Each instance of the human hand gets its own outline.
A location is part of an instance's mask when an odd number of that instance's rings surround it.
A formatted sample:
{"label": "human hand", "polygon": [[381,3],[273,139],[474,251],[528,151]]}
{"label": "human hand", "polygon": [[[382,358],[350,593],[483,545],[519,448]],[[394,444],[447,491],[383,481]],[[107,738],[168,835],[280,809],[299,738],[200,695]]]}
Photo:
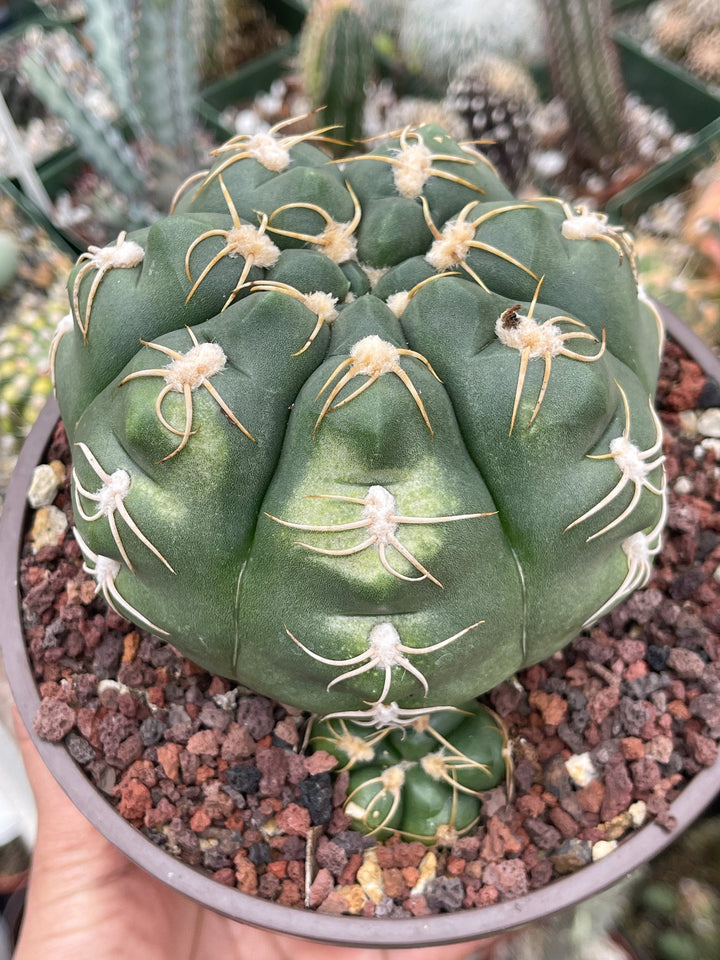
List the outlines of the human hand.
{"label": "human hand", "polygon": [[16,713],[15,724],[20,748],[38,808],[38,831],[25,910],[25,919],[13,960],[212,960],[362,960],[468,960],[489,957],[490,942],[393,951],[334,947],[255,929],[220,916],[181,895],[140,869],[96,831],[67,798],[45,766]]}

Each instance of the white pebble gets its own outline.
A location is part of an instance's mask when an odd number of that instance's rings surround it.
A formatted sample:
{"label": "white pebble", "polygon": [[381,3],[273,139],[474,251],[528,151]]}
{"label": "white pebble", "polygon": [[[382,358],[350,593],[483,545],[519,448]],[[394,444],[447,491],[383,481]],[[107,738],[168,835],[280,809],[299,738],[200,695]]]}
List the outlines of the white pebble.
{"label": "white pebble", "polygon": [[640,828],[646,822],[647,816],[647,806],[645,802],[640,800],[633,803],[629,806],[628,811],[632,818],[632,823],[635,828]]}
{"label": "white pebble", "polygon": [[580,787],[584,787],[597,778],[597,771],[593,763],[589,752],[573,755],[564,762],[568,773],[575,784]]}
{"label": "white pebble", "polygon": [[59,482],[57,474],[49,464],[40,464],[34,469],[27,497],[30,506],[35,509],[50,506],[54,500],[59,488]]}
{"label": "white pebble", "polygon": [[531,159],[533,167],[537,175],[549,178],[557,176],[564,170],[567,165],[567,156],[560,151],[552,150],[546,150],[544,151],[538,151],[533,154]]}
{"label": "white pebble", "polygon": [[687,410],[680,413],[678,417],[681,430],[684,435],[689,436],[693,436],[697,434],[697,426],[698,418],[697,413],[693,410]]}
{"label": "white pebble", "polygon": [[698,432],[705,437],[714,438],[720,438],[720,408],[715,407],[707,409],[700,414],[698,418]]}
{"label": "white pebble", "polygon": [[616,840],[602,840],[595,843],[592,848],[592,860],[597,861],[605,857],[617,848],[618,844]]}
{"label": "white pebble", "polygon": [[674,484],[673,489],[676,494],[688,494],[692,492],[693,488],[693,482],[691,478],[686,476],[680,476]]}
{"label": "white pebble", "polygon": [[68,520],[64,513],[53,505],[42,507],[37,510],[31,531],[32,552],[36,553],[44,546],[55,546],[68,528]]}

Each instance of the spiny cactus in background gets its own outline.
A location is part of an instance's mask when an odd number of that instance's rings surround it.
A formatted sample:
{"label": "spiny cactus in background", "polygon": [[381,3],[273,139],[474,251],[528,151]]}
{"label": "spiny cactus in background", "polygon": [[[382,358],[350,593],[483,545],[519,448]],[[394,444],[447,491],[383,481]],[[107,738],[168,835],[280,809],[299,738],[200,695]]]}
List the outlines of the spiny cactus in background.
{"label": "spiny cactus in background", "polygon": [[306,18],[301,35],[299,59],[304,90],[314,108],[322,108],[321,115],[324,124],[337,127],[336,138],[348,142],[362,137],[362,120],[365,101],[365,88],[373,65],[372,44],[361,11],[352,0],[316,0]]}
{"label": "spiny cactus in background", "polygon": [[448,87],[445,103],[466,121],[471,139],[486,141],[482,145],[483,152],[495,166],[503,180],[515,191],[520,184],[527,166],[530,150],[530,115],[539,102],[538,90],[528,71],[513,61],[496,57],[485,57],[460,69]]}
{"label": "spiny cactus in background", "polygon": [[442,101],[403,96],[389,104],[384,111],[384,129],[401,130],[408,126],[420,126],[426,124],[433,124],[442,126],[455,140],[462,141],[468,137],[468,128],[462,117],[454,110]]}
{"label": "spiny cactus in background", "polygon": [[[136,201],[147,200],[159,207],[168,204],[178,177],[185,175],[195,163],[195,102],[199,85],[199,55],[209,7],[181,0],[88,0],[85,29],[93,55],[91,59],[77,39],[63,31],[36,34],[23,61],[23,70],[33,90],[51,112],[66,122],[81,152],[101,174],[111,179],[121,192]],[[95,92],[89,95],[83,84],[88,76],[94,78]],[[147,219],[147,210],[138,209],[138,221]],[[130,140],[142,145],[140,150],[131,148]]]}
{"label": "spiny cactus in background", "polygon": [[278,700],[321,715],[315,737],[358,737],[357,728],[374,728],[352,770],[351,815],[366,828],[414,832],[430,842],[473,822],[488,768],[496,779],[504,740],[496,725],[467,703],[522,668],[549,656],[647,580],[666,516],[661,426],[652,405],[662,334],[658,315],[636,287],[632,242],[604,218],[551,198],[516,202],[483,155],[432,125],[402,130],[365,155],[336,164],[311,143],[324,138],[323,128],[291,136],[280,123],[268,133],[237,136],[216,151],[212,167],[187,179],[168,218],[83,255],[69,280],[72,320],[62,326],[52,346],[57,395],[73,453],[73,498],[79,546],[103,596],[124,615],[171,641],[196,662]]}
{"label": "spiny cactus in background", "polygon": [[405,0],[397,40],[400,57],[410,69],[421,76],[440,96],[444,93],[450,79],[460,67],[485,55],[495,55],[515,60],[526,67],[539,62],[544,54],[542,44],[542,24],[538,0],[484,0],[483,4],[474,0],[462,0],[439,7],[435,0]]}
{"label": "spiny cactus in background", "polygon": [[664,54],[674,59],[680,59],[688,53],[695,42],[720,27],[720,6],[716,0],[661,0],[650,5],[648,9],[648,15],[652,36]]}
{"label": "spiny cactus in background", "polygon": [[48,308],[3,325],[0,329],[0,434],[3,439],[2,456],[10,456],[17,452],[52,390],[48,359],[49,348],[57,323],[56,313],[50,303]]}
{"label": "spiny cactus in background", "polygon": [[610,163],[627,149],[628,132],[623,120],[625,93],[617,51],[611,36],[611,0],[541,0],[546,20],[546,46],[553,87],[565,103],[576,138],[576,150],[580,159],[593,164]]}
{"label": "spiny cactus in background", "polygon": [[[51,113],[66,123],[84,157],[101,173],[111,179],[122,193],[136,197],[144,190],[145,170],[119,131],[117,125],[120,116],[113,110],[111,99],[103,100],[98,76],[98,86],[88,94],[88,90],[81,85],[78,75],[93,76],[91,62],[80,43],[65,31],[49,32],[33,30],[32,39],[22,63],[22,70],[30,87]],[[88,100],[93,106],[91,110],[88,106]]]}
{"label": "spiny cactus in background", "polygon": [[703,79],[713,83],[720,83],[720,26],[709,33],[696,39],[689,50],[685,61],[688,69]]}

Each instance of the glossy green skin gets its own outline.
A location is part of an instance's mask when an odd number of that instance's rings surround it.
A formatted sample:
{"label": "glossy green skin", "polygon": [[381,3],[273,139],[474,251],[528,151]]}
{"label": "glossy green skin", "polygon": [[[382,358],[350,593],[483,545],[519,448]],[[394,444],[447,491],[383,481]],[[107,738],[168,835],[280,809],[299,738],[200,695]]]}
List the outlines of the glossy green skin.
{"label": "glossy green skin", "polygon": [[[468,831],[477,821],[480,813],[482,792],[491,789],[505,778],[507,737],[496,716],[474,701],[462,705],[461,710],[440,712],[428,718],[428,729],[422,732],[412,728],[390,730],[381,740],[356,723],[334,720],[313,724],[310,747],[324,750],[337,758],[350,775],[345,811],[351,818],[353,828],[383,839],[395,834],[429,843],[439,841],[451,845],[455,836]],[[355,737],[364,742],[372,757],[355,760],[348,737]],[[389,789],[380,779],[389,771],[400,771],[401,786],[396,790]],[[450,760],[445,767],[430,773],[422,763],[428,757]]]}
{"label": "glossy green skin", "polygon": [[[157,625],[190,659],[269,696],[317,713],[364,710],[378,702],[388,673],[378,665],[328,686],[355,667],[319,662],[353,660],[367,653],[371,628],[391,623],[407,648],[423,648],[468,631],[432,655],[407,657],[428,684],[396,662],[385,701],[405,710],[461,704],[563,647],[617,591],[629,573],[622,542],[636,531],[651,531],[661,516],[662,498],[645,488],[625,520],[592,541],[586,539],[621,514],[631,501],[632,482],[599,512],[566,532],[566,527],[609,494],[622,474],[612,459],[595,460],[627,426],[620,386],[631,409],[630,439],[643,451],[653,446],[657,430],[649,406],[658,370],[659,334],[654,312],[638,296],[629,258],[601,239],[566,240],[560,231],[565,215],[557,202],[517,205],[486,163],[433,163],[485,191],[432,176],[422,190],[437,228],[476,200],[472,216],[515,205],[477,228],[476,239],[511,255],[544,280],[534,314],[538,322],[562,314],[577,318],[608,343],[604,355],[590,363],[556,355],[541,408],[529,427],[545,370],[542,359],[529,361],[513,433],[510,426],[520,367],[520,353],[499,342],[494,325],[502,312],[519,303],[527,315],[537,284],[530,275],[487,249],[470,249],[466,262],[491,293],[460,268],[419,288],[399,320],[385,303],[387,297],[437,273],[424,257],[433,240],[419,200],[398,196],[391,163],[363,160],[341,168],[308,143],[293,145],[288,169],[273,173],[251,157],[226,165],[222,178],[244,223],[291,203],[316,204],[339,222],[351,222],[355,209],[348,183],[358,197],[357,260],[336,264],[304,240],[267,232],[282,251],[274,267],[251,269],[247,280],[280,280],[306,293],[323,290],[338,298],[338,319],[322,326],[309,348],[298,354],[316,326],[316,314],[287,293],[242,291],[226,311],[222,309],[244,266],[243,257],[222,257],[186,304],[192,285],[185,271],[186,251],[205,231],[233,226],[217,175],[185,191],[173,215],[132,236],[146,251],[139,267],[108,269],[95,289],[86,344],[77,324],[56,345],[56,392],[72,444],[85,443],[107,474],[123,468],[132,479],[124,505],[137,526],[174,569],[172,573],[115,512],[117,527],[134,571],[124,561],[106,515],[85,522],[76,507],[76,524],[90,551],[119,561],[114,601],[123,614]],[[365,540],[368,531],[301,532],[276,521],[323,526],[359,521],[363,506],[315,495],[364,497],[372,485],[382,485],[394,495],[400,516],[430,518],[473,513],[493,514],[468,520],[399,526],[399,540],[439,582],[400,579],[383,568],[375,545],[345,557],[314,552],[296,542],[331,550],[351,548]],[[169,359],[140,339],[185,353],[192,345],[187,325],[199,341],[219,342],[229,364],[210,381],[255,442],[234,425],[205,388],[192,393],[192,436],[176,456],[179,437],[161,423],[154,408],[165,380],[149,375],[120,384],[130,373],[166,367]],[[315,425],[329,391],[317,396],[357,341],[371,334],[427,357],[440,380],[415,356],[399,360],[426,408],[432,434],[407,386],[392,372]],[[311,208],[292,208],[273,216],[271,227],[317,236],[326,222]],[[226,241],[216,235],[197,244],[188,264],[194,281]],[[421,135],[431,150],[466,160],[470,156],[436,127],[424,127]],[[97,491],[101,483],[78,447],[74,447],[75,474],[86,490]],[[182,430],[185,409],[182,394],[170,392],[161,407],[167,422]],[[391,546],[387,559],[406,578],[421,575]],[[78,286],[81,315],[98,271],[88,270]],[[568,349],[595,358],[599,342],[573,338]],[[341,401],[367,379],[359,375],[337,395]],[[391,158],[399,141],[389,141],[373,153]],[[648,478],[660,486],[660,466]],[[372,268],[389,268],[379,280]]]}

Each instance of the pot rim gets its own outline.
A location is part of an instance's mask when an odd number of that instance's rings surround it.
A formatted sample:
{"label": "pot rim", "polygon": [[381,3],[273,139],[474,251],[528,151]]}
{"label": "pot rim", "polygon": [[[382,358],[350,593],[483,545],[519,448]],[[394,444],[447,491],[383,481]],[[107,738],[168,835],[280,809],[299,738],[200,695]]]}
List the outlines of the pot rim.
{"label": "pot rim", "polygon": [[[0,647],[14,698],[26,726],[47,767],[73,803],[104,836],[145,871],[203,905],[234,920],[281,933],[340,946],[380,948],[439,945],[491,937],[573,906],[610,886],[660,852],[696,819],[720,789],[720,759],[694,777],[669,808],[678,823],[671,832],[651,822],[623,841],[611,854],[518,899],[469,910],[416,918],[365,918],[345,915],[334,916],[276,904],[220,884],[152,844],[140,831],[124,820],[75,763],[63,745],[39,740],[31,725],[40,700],[23,639],[17,563],[26,517],[26,493],[34,467],[40,462],[60,413],[54,399],[48,401],[23,447],[10,483],[0,521],[0,616],[5,622],[0,634]],[[655,301],[668,333],[714,379],[720,383],[720,360],[676,315]]]}

